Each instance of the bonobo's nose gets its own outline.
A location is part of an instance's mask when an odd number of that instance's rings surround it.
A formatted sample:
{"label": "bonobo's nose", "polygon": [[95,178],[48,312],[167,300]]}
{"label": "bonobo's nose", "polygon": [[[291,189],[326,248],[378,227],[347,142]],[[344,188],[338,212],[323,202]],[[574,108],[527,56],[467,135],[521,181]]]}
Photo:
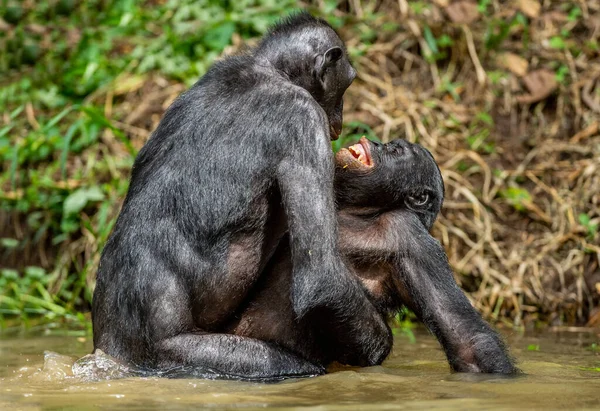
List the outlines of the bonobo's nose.
{"label": "bonobo's nose", "polygon": [[399,139],[392,141],[385,145],[387,150],[394,153],[404,155],[412,155],[415,151],[410,149],[413,145],[405,140]]}
{"label": "bonobo's nose", "polygon": [[403,147],[403,148],[411,145],[412,144],[403,139],[397,139],[390,141],[388,144],[392,146]]}

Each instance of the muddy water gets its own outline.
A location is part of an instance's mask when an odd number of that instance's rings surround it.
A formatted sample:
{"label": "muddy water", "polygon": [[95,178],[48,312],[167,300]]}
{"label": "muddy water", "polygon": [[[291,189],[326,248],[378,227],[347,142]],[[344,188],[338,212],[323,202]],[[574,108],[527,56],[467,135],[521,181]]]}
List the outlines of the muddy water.
{"label": "muddy water", "polygon": [[530,408],[557,409],[600,408],[600,366],[599,335],[592,333],[547,334],[535,337],[508,335],[508,341],[526,376],[515,378],[451,374],[436,341],[424,332],[417,332],[415,344],[402,335],[396,338],[394,351],[383,366],[359,369],[342,368],[322,377],[271,384],[197,380],[174,380],[155,378],[132,378],[86,382],[72,375],[71,367],[75,358],[91,352],[90,338],[66,333],[42,336],[0,337],[0,410],[58,409],[79,410],[111,409],[151,409],[226,408],[261,409],[269,406],[277,409],[362,410],[413,409],[501,409]]}

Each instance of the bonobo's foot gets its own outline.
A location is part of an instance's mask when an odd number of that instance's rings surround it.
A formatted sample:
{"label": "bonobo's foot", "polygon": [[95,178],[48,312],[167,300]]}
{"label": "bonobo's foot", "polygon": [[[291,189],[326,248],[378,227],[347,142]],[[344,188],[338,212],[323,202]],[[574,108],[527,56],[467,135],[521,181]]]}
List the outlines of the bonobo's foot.
{"label": "bonobo's foot", "polygon": [[314,364],[274,344],[250,338],[224,334],[191,333],[176,336],[162,341],[157,348],[157,367],[163,376],[174,378],[189,377],[217,379],[228,379],[269,382],[290,378],[305,378],[324,374],[326,370],[320,365]]}

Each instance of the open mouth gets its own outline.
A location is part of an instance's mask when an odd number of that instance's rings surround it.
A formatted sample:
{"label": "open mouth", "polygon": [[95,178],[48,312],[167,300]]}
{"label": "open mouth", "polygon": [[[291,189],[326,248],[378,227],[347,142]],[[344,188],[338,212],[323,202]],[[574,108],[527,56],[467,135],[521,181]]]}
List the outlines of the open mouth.
{"label": "open mouth", "polygon": [[363,164],[370,167],[372,165],[372,161],[370,153],[370,149],[368,140],[363,136],[359,141],[359,143],[348,147],[348,151],[355,159],[359,161]]}
{"label": "open mouth", "polygon": [[358,143],[347,148],[342,149],[338,154],[338,159],[342,164],[344,168],[350,167],[354,168],[367,167],[372,167],[373,163],[370,151],[370,141],[363,136]]}

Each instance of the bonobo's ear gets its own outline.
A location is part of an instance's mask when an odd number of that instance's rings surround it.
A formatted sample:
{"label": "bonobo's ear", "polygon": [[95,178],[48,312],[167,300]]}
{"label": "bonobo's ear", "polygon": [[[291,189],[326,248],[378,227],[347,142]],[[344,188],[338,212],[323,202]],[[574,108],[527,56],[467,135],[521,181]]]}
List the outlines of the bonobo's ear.
{"label": "bonobo's ear", "polygon": [[343,52],[341,48],[339,47],[333,47],[326,51],[324,55],[324,59],[323,66],[327,67],[332,65],[337,61],[343,56]]}
{"label": "bonobo's ear", "polygon": [[322,80],[325,70],[335,64],[338,60],[342,58],[343,54],[343,50],[339,47],[333,47],[329,49],[322,55],[317,56],[315,63],[316,63],[315,71],[317,76],[319,80]]}

